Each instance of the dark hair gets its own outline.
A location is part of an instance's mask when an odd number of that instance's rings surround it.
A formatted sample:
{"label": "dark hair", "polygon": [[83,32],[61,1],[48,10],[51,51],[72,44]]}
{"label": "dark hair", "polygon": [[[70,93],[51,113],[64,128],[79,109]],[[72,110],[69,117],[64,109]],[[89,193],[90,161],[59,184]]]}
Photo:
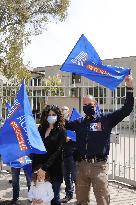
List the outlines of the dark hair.
{"label": "dark hair", "polygon": [[[32,181],[34,182],[34,186],[36,186],[37,176],[37,171],[35,171],[32,175]],[[45,175],[45,181],[50,181],[50,178],[48,172],[46,170]]]}
{"label": "dark hair", "polygon": [[65,122],[65,121],[61,112],[61,109],[56,105],[47,105],[46,107],[42,112],[40,122],[41,127],[49,127],[49,124],[47,120],[48,115],[50,111],[50,110],[54,112],[57,116],[57,120],[55,124],[54,123],[54,128],[61,127],[59,128],[64,128]]}

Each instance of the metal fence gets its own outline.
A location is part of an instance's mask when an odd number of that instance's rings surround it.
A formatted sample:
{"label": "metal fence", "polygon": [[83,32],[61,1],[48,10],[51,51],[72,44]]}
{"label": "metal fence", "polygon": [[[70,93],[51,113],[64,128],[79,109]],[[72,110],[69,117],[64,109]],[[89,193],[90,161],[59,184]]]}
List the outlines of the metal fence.
{"label": "metal fence", "polygon": [[[56,104],[60,106],[66,105],[70,107],[71,110],[73,107],[77,108],[83,115],[82,108],[82,100],[83,96],[89,94],[93,95],[96,99],[102,111],[105,112],[113,111],[122,106],[123,102],[124,103],[126,92],[125,86],[123,84],[119,87],[113,92],[97,84],[90,81],[83,82],[76,84],[75,81],[72,85],[71,80],[67,79],[66,78],[66,82],[61,80],[60,84],[55,81],[50,81],[50,82],[40,79],[36,79],[28,82],[27,85],[27,90],[30,102],[33,110],[33,114],[35,119],[38,124],[39,122],[40,114],[42,110],[46,104]],[[114,128],[111,137],[111,146],[109,158],[110,167],[109,174],[109,178],[135,186],[136,186],[136,132],[136,97],[135,100],[134,110],[129,117],[126,118]],[[19,87],[17,83],[5,84],[0,80],[0,96],[1,95],[0,102],[0,115],[5,119],[7,115],[7,111],[5,107],[5,103],[8,102],[12,106]]]}

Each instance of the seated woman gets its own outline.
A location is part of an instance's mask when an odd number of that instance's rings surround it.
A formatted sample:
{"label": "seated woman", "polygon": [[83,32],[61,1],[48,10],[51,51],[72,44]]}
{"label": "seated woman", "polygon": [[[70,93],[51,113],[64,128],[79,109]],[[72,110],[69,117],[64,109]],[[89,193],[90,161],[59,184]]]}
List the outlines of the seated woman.
{"label": "seated woman", "polygon": [[62,149],[64,144],[66,140],[65,133],[65,127],[64,129],[65,122],[62,116],[61,111],[58,106],[52,105],[47,105],[45,109],[43,111],[41,116],[41,120],[39,128],[39,131],[46,149],[47,153],[43,155],[35,154],[33,155],[32,160],[32,166],[34,171],[37,167],[41,167],[38,171],[39,175],[40,175],[45,172],[43,171],[48,171],[50,176],[53,189],[54,193],[54,199],[52,200],[52,204],[57,205],[61,204],[60,203],[60,187],[63,180],[62,167]]}

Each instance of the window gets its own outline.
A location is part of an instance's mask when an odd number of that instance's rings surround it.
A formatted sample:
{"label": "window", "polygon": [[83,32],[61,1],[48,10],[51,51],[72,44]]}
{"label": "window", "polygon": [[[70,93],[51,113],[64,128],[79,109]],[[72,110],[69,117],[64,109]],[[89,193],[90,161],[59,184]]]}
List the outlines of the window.
{"label": "window", "polygon": [[71,91],[71,97],[78,97],[78,88],[72,88]]}
{"label": "window", "polygon": [[74,73],[72,73],[72,84],[77,83],[81,83],[81,76]]}
{"label": "window", "polygon": [[[117,104],[124,104],[125,100],[125,87],[117,87]],[[114,90],[112,93],[112,104],[115,104],[116,96],[116,94]]]}
{"label": "window", "polygon": [[96,100],[99,104],[105,104],[106,102],[106,88],[104,88],[96,86],[96,87],[87,88],[87,94],[90,95],[94,96]]}

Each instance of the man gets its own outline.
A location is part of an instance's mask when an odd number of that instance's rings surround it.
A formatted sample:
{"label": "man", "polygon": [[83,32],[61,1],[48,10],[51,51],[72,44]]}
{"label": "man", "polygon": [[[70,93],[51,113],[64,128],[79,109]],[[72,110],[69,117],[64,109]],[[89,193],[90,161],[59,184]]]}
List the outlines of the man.
{"label": "man", "polygon": [[77,159],[77,163],[76,190],[77,204],[84,205],[89,204],[89,195],[90,187],[92,184],[97,204],[98,205],[110,205],[110,196],[108,188],[108,164],[107,159],[109,154],[110,144],[110,135],[112,128],[116,126],[120,122],[127,116],[130,114],[133,109],[134,100],[133,95],[133,81],[132,76],[127,76],[125,80],[127,88],[126,89],[127,93],[126,94],[126,99],[123,107],[111,113],[101,113],[99,116],[95,114],[97,102],[95,100],[93,96],[88,96],[84,97],[83,102],[83,110],[85,114],[85,118],[71,122],[66,122],[66,129],[72,130],[76,132],[77,141],[76,139],[77,147],[77,153],[78,151]]}
{"label": "man", "polygon": [[[64,143],[63,154],[63,164],[64,176],[65,186],[65,191],[66,195],[64,199],[61,200],[62,203],[66,203],[72,199],[73,197],[74,189],[74,185],[76,172],[76,166],[75,161],[73,156],[76,149],[76,143],[73,141],[67,136],[66,141],[65,145]],[[61,110],[62,110],[62,113],[65,119],[68,120],[69,118],[69,113],[70,111],[68,107],[67,106],[63,106]]]}
{"label": "man", "polygon": [[[11,166],[12,180],[9,182],[12,183],[13,193],[13,198],[10,204],[13,205],[18,205],[19,203],[18,201],[19,197],[20,187],[19,183],[20,173],[21,168],[20,167],[18,168],[16,164],[12,164],[14,165],[11,164]],[[26,178],[28,190],[28,192],[31,184],[31,181],[30,177],[25,169],[24,168],[24,173]]]}

